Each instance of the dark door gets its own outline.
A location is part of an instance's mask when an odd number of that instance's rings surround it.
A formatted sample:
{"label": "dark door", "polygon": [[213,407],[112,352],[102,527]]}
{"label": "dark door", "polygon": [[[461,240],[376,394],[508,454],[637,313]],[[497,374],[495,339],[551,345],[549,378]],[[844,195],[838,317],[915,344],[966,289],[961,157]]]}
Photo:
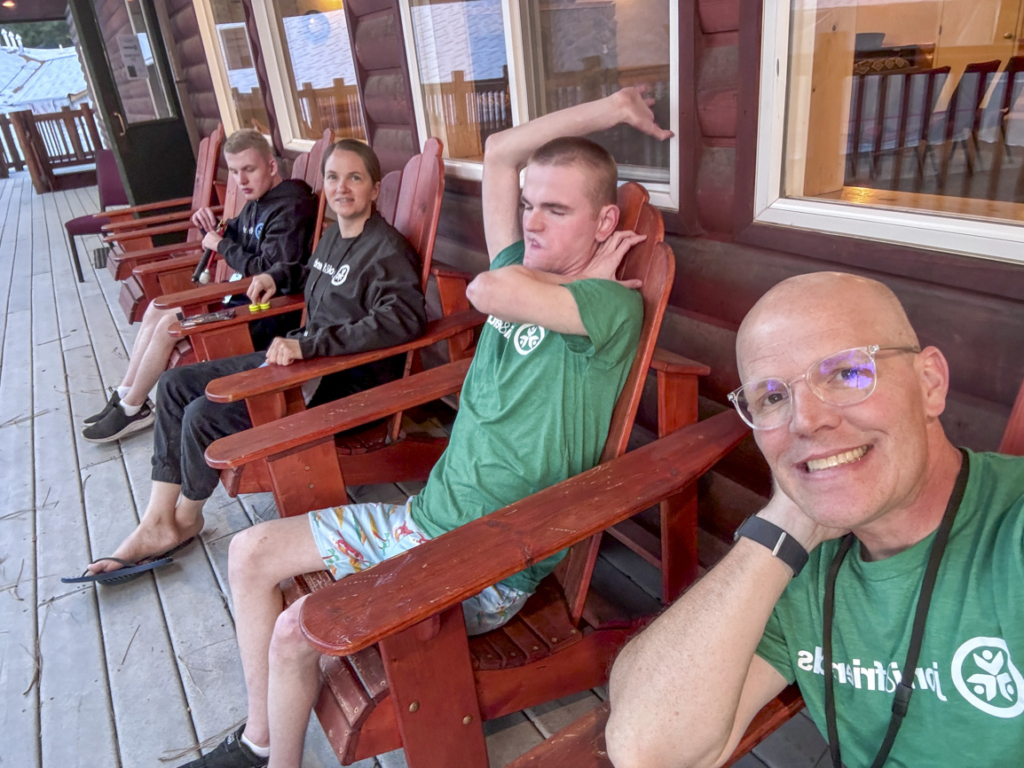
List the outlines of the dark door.
{"label": "dark door", "polygon": [[195,170],[194,157],[189,137],[169,74],[170,67],[151,0],[68,0],[101,114],[106,124],[131,203],[138,204],[191,195]]}

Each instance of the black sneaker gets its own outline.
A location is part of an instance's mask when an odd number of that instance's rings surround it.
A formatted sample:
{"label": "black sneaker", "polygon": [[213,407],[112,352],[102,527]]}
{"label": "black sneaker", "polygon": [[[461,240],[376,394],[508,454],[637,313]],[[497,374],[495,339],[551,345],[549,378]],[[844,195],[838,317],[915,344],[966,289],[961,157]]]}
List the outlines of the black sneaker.
{"label": "black sneaker", "polygon": [[256,755],[241,741],[241,736],[246,726],[242,725],[211,752],[194,761],[187,763],[179,768],[266,768],[270,758],[263,758]]}
{"label": "black sneaker", "polygon": [[105,443],[115,441],[134,433],[145,429],[152,425],[155,419],[153,411],[148,402],[141,406],[140,410],[133,416],[128,416],[120,406],[115,407],[101,420],[85,429],[82,434],[85,440],[94,443]]}
{"label": "black sneaker", "polygon": [[107,403],[102,410],[98,413],[87,417],[83,420],[85,424],[90,425],[100,421],[109,414],[111,410],[119,404],[120,398],[117,388],[112,388],[112,393]]}

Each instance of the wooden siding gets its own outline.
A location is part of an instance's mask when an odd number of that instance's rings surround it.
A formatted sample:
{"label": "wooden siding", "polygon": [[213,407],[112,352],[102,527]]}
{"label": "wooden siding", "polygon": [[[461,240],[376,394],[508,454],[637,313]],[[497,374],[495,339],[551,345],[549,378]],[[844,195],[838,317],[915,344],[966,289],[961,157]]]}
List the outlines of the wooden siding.
{"label": "wooden siding", "polygon": [[186,88],[196,124],[200,137],[207,137],[215,131],[221,120],[210,70],[200,35],[198,21],[192,0],[164,0],[170,25],[169,35],[174,40],[179,64],[186,81]]}

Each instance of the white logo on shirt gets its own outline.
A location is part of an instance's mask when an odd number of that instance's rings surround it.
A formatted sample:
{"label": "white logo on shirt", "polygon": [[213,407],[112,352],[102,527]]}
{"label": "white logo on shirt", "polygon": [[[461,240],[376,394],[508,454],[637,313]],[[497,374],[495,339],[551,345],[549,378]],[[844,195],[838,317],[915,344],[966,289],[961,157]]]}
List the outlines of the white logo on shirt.
{"label": "white logo on shirt", "polygon": [[1024,678],[1012,662],[1005,639],[992,637],[976,637],[962,644],[953,657],[951,671],[954,684],[959,693],[972,705],[983,712],[1003,719],[1014,718],[1024,712]]}
{"label": "white logo on shirt", "polygon": [[513,339],[515,348],[518,353],[525,356],[538,347],[545,337],[546,333],[545,328],[532,324],[524,324],[516,331]]}
{"label": "white logo on shirt", "polygon": [[342,285],[347,278],[350,269],[349,265],[342,265],[332,277],[331,284],[336,287]]}

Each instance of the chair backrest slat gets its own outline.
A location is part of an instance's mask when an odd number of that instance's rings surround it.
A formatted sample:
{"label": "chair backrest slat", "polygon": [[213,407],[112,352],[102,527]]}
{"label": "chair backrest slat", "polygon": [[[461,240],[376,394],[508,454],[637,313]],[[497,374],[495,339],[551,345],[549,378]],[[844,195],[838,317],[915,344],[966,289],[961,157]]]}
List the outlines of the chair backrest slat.
{"label": "chair backrest slat", "polygon": [[[630,182],[619,189],[620,222],[619,227],[647,235],[647,239],[633,248],[624,260],[618,275],[620,279],[640,278],[643,282],[640,292],[643,299],[644,317],[636,354],[612,415],[609,431],[600,460],[601,464],[624,453],[636,414],[674,278],[675,262],[671,248],[664,243],[664,226],[660,212],[649,204],[649,195],[641,185]],[[573,622],[578,623],[582,614],[601,539],[598,534],[573,546],[556,573],[562,586]]]}

